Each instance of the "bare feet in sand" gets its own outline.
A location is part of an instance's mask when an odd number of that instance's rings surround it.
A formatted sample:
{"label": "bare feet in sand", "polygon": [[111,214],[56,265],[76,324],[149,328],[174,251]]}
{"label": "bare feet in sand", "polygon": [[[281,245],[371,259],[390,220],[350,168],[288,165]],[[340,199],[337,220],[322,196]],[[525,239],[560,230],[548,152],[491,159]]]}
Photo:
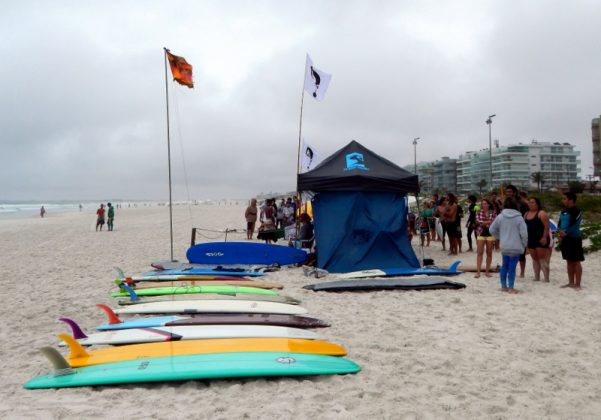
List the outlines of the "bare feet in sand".
{"label": "bare feet in sand", "polygon": [[485,272],[485,276],[490,278],[491,277],[493,276],[491,274],[487,272],[486,274]]}
{"label": "bare feet in sand", "polygon": [[514,289],[509,289],[508,288],[507,293],[512,294],[518,294],[519,292],[518,290]]}
{"label": "bare feet in sand", "polygon": [[540,279],[538,278],[534,278],[533,281],[540,281]]}
{"label": "bare feet in sand", "polygon": [[567,284],[560,286],[560,288],[572,288],[575,286],[572,284]]}
{"label": "bare feet in sand", "polygon": [[474,278],[480,278],[480,273],[476,273],[478,274],[475,274]]}
{"label": "bare feet in sand", "polygon": [[500,291],[505,292],[509,291],[508,290],[508,288],[504,287],[506,288],[501,288]]}

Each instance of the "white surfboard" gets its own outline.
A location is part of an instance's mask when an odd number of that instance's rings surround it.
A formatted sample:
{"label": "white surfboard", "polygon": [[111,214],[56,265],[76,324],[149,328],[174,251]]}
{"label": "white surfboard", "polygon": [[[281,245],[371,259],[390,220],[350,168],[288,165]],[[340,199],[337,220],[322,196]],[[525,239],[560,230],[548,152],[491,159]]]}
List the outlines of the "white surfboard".
{"label": "white surfboard", "polygon": [[382,270],[376,269],[372,269],[368,270],[364,270],[345,273],[339,274],[335,277],[338,279],[350,279],[370,277],[379,277],[386,276],[386,272]]}
{"label": "white surfboard", "polygon": [[[313,340],[319,337],[315,332],[303,329],[278,326],[236,325],[196,325],[192,326],[183,326],[161,327],[114,330],[91,334],[84,338],[76,340],[82,345],[119,345],[139,343],[173,341],[183,340],[202,339],[245,338],[284,338],[307,339]],[[62,341],[58,344],[64,346],[66,342]]]}
{"label": "white surfboard", "polygon": [[435,225],[435,229],[438,236],[438,237],[442,238],[444,233],[441,221],[439,218],[436,218]]}
{"label": "white surfboard", "polygon": [[245,300],[224,300],[195,300],[165,301],[137,304],[114,310],[116,314],[155,314],[178,313],[266,313],[298,315],[308,313],[307,309],[297,305],[272,302]]}

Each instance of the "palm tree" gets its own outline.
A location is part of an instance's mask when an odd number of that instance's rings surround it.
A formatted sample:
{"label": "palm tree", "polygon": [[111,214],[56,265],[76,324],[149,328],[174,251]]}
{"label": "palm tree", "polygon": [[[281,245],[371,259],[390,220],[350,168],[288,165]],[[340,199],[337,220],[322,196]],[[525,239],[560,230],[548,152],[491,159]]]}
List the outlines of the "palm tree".
{"label": "palm tree", "polygon": [[483,179],[482,179],[476,184],[479,188],[480,194],[481,197],[482,195],[482,189],[487,185],[487,181]]}
{"label": "palm tree", "polygon": [[545,181],[545,177],[543,173],[541,172],[535,172],[530,175],[531,180],[537,184],[538,188],[538,192],[541,193],[542,191],[542,187]]}

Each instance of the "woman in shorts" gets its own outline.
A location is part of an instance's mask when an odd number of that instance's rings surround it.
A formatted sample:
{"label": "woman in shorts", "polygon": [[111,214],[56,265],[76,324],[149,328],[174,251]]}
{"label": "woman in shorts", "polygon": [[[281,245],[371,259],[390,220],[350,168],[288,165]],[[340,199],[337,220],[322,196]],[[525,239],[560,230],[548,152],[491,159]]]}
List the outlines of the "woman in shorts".
{"label": "woman in shorts", "polygon": [[486,260],[485,277],[491,277],[490,270],[492,262],[492,255],[495,239],[490,233],[489,228],[496,216],[496,213],[494,212],[492,203],[487,199],[482,199],[480,209],[476,214],[476,220],[477,252],[476,273],[475,278],[479,278],[480,276],[484,252],[486,249]]}

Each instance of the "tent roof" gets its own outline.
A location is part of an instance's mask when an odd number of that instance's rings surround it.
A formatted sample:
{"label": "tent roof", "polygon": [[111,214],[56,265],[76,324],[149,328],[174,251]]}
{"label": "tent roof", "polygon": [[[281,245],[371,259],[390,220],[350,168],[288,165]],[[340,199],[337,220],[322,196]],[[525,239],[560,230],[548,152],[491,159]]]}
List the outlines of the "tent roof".
{"label": "tent roof", "polygon": [[370,150],[354,140],[327,158],[313,170],[298,175],[298,190],[303,191],[312,191],[316,192],[329,191],[373,191],[407,193],[415,193],[419,192],[418,176],[401,168],[395,164]]}

